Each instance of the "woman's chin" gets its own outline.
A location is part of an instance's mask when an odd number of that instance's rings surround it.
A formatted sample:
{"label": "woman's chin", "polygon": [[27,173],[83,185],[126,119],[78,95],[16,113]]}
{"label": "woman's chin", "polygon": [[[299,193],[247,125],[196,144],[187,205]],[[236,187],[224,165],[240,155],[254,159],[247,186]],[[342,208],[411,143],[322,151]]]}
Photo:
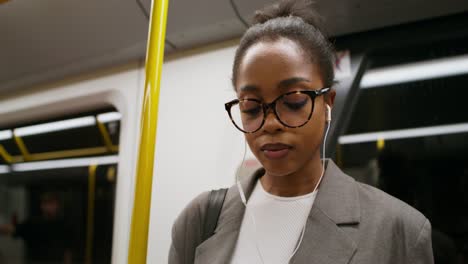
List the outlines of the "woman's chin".
{"label": "woman's chin", "polygon": [[285,176],[290,174],[295,171],[292,165],[291,162],[286,163],[280,162],[271,162],[269,161],[262,164],[265,170],[269,175],[274,176]]}

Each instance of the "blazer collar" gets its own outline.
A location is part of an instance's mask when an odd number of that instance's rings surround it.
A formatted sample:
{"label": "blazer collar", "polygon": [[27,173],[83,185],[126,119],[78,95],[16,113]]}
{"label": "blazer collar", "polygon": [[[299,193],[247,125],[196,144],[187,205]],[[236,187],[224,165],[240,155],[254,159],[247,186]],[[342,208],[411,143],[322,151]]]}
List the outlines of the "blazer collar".
{"label": "blazer collar", "polygon": [[327,162],[327,169],[321,184],[320,183],[318,194],[313,206],[320,210],[338,225],[343,224],[355,224],[360,222],[360,209],[359,196],[355,180],[342,172],[333,161],[329,159]]}
{"label": "blazer collar", "polygon": [[[332,160],[327,160],[326,171],[319,188],[317,196],[308,218],[303,241],[299,249],[290,263],[347,263],[356,250],[356,244],[339,226],[344,224],[349,225],[359,224],[360,218],[360,210],[359,199],[355,181],[340,170]],[[236,244],[245,211],[245,207],[241,201],[237,186],[233,186],[228,191],[218,223],[215,234],[197,247],[195,259],[195,263],[224,263],[231,258]],[[248,200],[259,177],[264,174],[264,170],[260,169],[251,176],[240,182]]]}

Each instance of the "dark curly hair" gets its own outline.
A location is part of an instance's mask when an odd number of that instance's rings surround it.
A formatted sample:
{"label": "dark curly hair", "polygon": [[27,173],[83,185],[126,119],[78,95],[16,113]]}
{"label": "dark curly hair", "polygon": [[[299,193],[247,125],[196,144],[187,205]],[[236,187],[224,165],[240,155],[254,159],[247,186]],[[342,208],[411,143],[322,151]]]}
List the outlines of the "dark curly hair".
{"label": "dark curly hair", "polygon": [[321,29],[320,26],[322,19],[318,14],[313,7],[314,3],[309,0],[283,0],[255,12],[253,23],[244,34],[236,51],[233,67],[232,76],[232,83],[235,90],[239,65],[249,47],[261,41],[274,41],[282,38],[286,38],[297,42],[301,47],[312,63],[319,66],[319,72],[326,87],[332,87],[334,79],[334,70],[333,66],[334,56],[334,49]]}

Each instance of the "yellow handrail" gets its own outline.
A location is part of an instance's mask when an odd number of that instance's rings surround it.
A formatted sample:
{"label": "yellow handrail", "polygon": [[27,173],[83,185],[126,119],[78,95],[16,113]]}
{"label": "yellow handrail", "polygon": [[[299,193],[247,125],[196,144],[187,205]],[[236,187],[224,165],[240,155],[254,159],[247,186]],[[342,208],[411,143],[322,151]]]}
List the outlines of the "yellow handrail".
{"label": "yellow handrail", "polygon": [[24,142],[20,136],[14,135],[14,139],[25,161],[29,161],[31,159],[30,154]]}
{"label": "yellow handrail", "polygon": [[3,146],[3,145],[0,144],[0,157],[2,157],[5,161],[5,162],[9,164],[13,162],[14,159],[7,151]]}
{"label": "yellow handrail", "polygon": [[[54,151],[37,153],[29,153],[28,161],[38,161],[54,159],[61,159],[75,157],[90,156],[94,155],[107,154],[118,152],[119,149],[118,146],[112,145],[112,151],[110,152],[107,147],[102,147],[104,146],[86,148],[65,150]],[[23,156],[11,156],[4,147],[0,145],[0,157],[3,157],[7,163],[11,164],[20,162],[24,162],[25,160]]]}
{"label": "yellow handrail", "polygon": [[64,158],[76,157],[96,155],[109,153],[109,152],[106,147],[93,147],[89,148],[76,149],[66,150],[55,151],[39,153],[34,153],[30,154],[30,156],[29,161],[33,161],[46,160]]}
{"label": "yellow handrail", "polygon": [[66,158],[82,156],[94,155],[110,153],[114,153],[119,151],[119,146],[113,144],[109,133],[105,125],[101,122],[95,117],[97,126],[105,147],[97,146],[99,147],[93,147],[54,151],[35,153],[31,153],[28,149],[23,140],[20,136],[14,135],[14,140],[21,154],[20,156],[16,155],[16,156],[11,155],[1,144],[0,146],[0,156],[9,164],[20,162],[29,161],[37,161],[51,159]]}
{"label": "yellow handrail", "polygon": [[102,123],[96,118],[96,123],[100,133],[101,137],[109,152],[113,152],[113,150],[115,147],[113,144],[109,134],[105,125]]}
{"label": "yellow handrail", "polygon": [[155,0],[153,3],[150,21],[149,38],[146,60],[146,75],[143,106],[141,123],[140,140],[140,145],[137,168],[133,211],[128,258],[128,264],[142,264],[146,263],[149,222],[153,171],[158,114],[158,110],[161,73],[164,53],[164,45],[168,0]]}

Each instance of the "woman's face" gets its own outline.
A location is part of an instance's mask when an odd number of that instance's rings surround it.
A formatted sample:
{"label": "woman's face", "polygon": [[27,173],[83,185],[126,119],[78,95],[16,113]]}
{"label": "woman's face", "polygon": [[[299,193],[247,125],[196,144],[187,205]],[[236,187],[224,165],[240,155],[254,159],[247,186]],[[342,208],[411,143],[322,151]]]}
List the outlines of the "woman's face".
{"label": "woman's face", "polygon": [[[235,87],[239,99],[251,98],[261,100],[266,103],[270,103],[284,93],[300,90],[317,90],[325,87],[316,65],[312,64],[301,47],[291,40],[283,38],[275,41],[265,41],[254,44],[246,52],[240,64]],[[297,128],[290,128],[286,127],[278,121],[273,111],[269,111],[264,124],[261,129],[254,133],[246,134],[246,139],[252,151],[268,173],[273,176],[279,176],[288,175],[303,170],[309,166],[314,159],[320,159],[320,147],[326,122],[325,96],[320,96],[315,99],[315,105],[311,119],[304,126]],[[335,92],[332,90],[328,95],[328,104],[332,107]]]}

